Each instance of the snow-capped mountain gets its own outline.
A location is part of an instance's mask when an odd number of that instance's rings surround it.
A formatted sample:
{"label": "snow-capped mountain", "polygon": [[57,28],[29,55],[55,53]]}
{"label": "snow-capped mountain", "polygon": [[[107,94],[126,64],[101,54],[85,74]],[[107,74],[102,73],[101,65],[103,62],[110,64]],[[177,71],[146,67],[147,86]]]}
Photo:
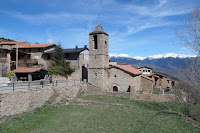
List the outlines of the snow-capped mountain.
{"label": "snow-capped mountain", "polygon": [[117,55],[115,54],[111,54],[109,55],[112,62],[116,62],[119,64],[126,65],[130,65],[135,68],[137,68],[143,66],[147,66],[153,68],[153,71],[165,73],[172,76],[177,77],[178,73],[179,70],[184,69],[186,68],[188,64],[189,64],[194,60],[196,56],[195,55],[191,55],[177,54],[170,53],[166,54],[161,54],[145,57],[139,57],[141,56],[133,57],[126,54],[121,54]]}
{"label": "snow-capped mountain", "polygon": [[138,60],[143,60],[147,59],[151,60],[154,59],[169,58],[169,57],[176,58],[187,58],[196,57],[196,55],[190,55],[180,54],[169,53],[165,54],[159,54],[151,56],[146,57],[142,57],[138,56],[133,57],[126,54],[118,54],[120,55],[114,54],[109,54],[110,57],[121,58],[130,58]]}

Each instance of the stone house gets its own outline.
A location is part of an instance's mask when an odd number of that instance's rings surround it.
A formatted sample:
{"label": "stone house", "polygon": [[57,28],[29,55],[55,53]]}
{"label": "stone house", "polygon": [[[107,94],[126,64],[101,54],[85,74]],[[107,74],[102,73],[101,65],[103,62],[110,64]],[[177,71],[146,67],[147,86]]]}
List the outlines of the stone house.
{"label": "stone house", "polygon": [[[48,60],[47,62],[46,59],[42,57],[43,53],[44,53],[48,51],[50,51],[54,49],[56,45],[54,44],[25,44],[23,45],[19,45],[18,48],[20,52],[29,53],[31,55],[30,58],[32,60],[29,60],[29,63],[33,64],[32,68],[33,67],[40,67],[47,68],[48,64]],[[15,49],[17,48],[15,47],[14,47]]]}
{"label": "stone house", "polygon": [[148,77],[142,75],[141,78],[141,90],[144,91],[149,92],[153,92],[154,90],[154,80]]}
{"label": "stone house", "polygon": [[[88,73],[87,70],[89,63],[89,50],[86,45],[84,47],[80,48],[79,49],[77,45],[75,48],[65,49],[63,49],[64,55],[64,60],[65,58],[66,62],[70,62],[70,67],[74,68],[75,70],[75,72],[71,74],[72,75],[68,77],[68,80],[78,80],[82,79],[82,80],[86,79],[87,81],[88,77]],[[50,62],[51,56],[54,51],[55,50],[51,50],[51,51],[44,52],[42,57],[48,62]],[[52,79],[57,80],[66,80],[65,78],[57,76],[56,76]]]}
{"label": "stone house", "polygon": [[177,86],[177,81],[173,80],[162,74],[158,73],[153,73],[148,75],[145,77],[151,78],[154,82],[154,88],[160,88],[161,87],[167,90],[170,89],[178,87]]}
{"label": "stone house", "polygon": [[138,68],[142,73],[143,76],[147,76],[147,75],[151,74],[153,69],[149,67],[145,66]]}
{"label": "stone house", "polygon": [[12,48],[16,47],[17,43],[19,46],[22,45],[27,44],[28,46],[29,43],[25,41],[21,42],[11,41],[13,42],[0,42],[0,48],[8,49],[12,49]]}
{"label": "stone house", "polygon": [[108,70],[108,87],[109,91],[113,91],[126,92],[130,92],[130,84],[134,84],[135,86],[136,91],[140,90],[141,82],[141,72],[138,70],[128,65],[123,65],[111,64],[110,62],[110,66]]}
{"label": "stone house", "polygon": [[[0,77],[3,77],[1,76],[5,77],[7,76],[7,72],[15,69],[16,67],[16,50],[14,49],[0,48]],[[22,52],[19,51],[18,54],[19,67],[24,67],[28,66],[27,62],[30,58],[30,54]]]}

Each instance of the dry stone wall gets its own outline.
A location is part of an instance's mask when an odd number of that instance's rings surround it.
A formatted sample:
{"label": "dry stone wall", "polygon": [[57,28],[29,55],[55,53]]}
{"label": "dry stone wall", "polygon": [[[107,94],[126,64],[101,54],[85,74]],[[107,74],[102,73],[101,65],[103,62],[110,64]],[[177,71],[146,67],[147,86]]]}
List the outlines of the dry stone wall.
{"label": "dry stone wall", "polygon": [[39,90],[32,90],[22,91],[14,92],[4,93],[0,95],[0,117],[4,116],[13,115],[21,113],[35,109],[36,107],[40,107],[54,94],[53,89],[41,89]]}
{"label": "dry stone wall", "polygon": [[70,86],[64,87],[66,86],[60,87],[48,88],[29,90],[24,91],[20,91],[4,93],[0,94],[0,117],[18,114],[29,111],[33,110],[38,107],[40,107],[46,103],[49,99],[56,95],[55,99],[51,102],[58,102],[65,98],[70,97],[76,97],[77,94],[81,85],[72,85],[74,86]]}

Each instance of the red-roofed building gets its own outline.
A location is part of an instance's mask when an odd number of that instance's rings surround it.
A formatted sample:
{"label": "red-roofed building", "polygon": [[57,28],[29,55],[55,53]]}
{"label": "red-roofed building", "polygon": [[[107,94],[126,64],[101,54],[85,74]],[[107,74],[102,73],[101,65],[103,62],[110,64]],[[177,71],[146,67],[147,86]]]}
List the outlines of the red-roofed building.
{"label": "red-roofed building", "polygon": [[142,72],[128,65],[119,65],[111,63],[110,62],[110,66],[108,70],[109,75],[108,82],[108,86],[110,91],[128,92],[130,91],[130,84],[134,84],[136,90],[140,90],[141,82],[141,76]]}
{"label": "red-roofed building", "polygon": [[0,48],[2,48],[11,49],[17,45],[18,42],[18,46],[26,44],[27,45],[31,45],[29,43],[25,41],[21,42],[11,41],[13,42],[0,42]]}
{"label": "red-roofed building", "polygon": [[[54,44],[40,44],[36,43],[38,44],[29,44],[19,45],[18,48],[20,52],[30,53],[29,54],[31,55],[31,59],[34,63],[35,67],[36,66],[47,68],[49,63],[49,61],[44,58],[43,55],[44,53],[50,51],[54,50],[54,49],[56,45]],[[16,49],[16,45],[14,48]]]}
{"label": "red-roofed building", "polygon": [[45,78],[45,75],[49,74],[48,73],[48,71],[42,68],[31,68],[21,67],[12,71],[15,73],[15,74],[17,78],[17,80],[28,81],[36,80],[40,80]]}

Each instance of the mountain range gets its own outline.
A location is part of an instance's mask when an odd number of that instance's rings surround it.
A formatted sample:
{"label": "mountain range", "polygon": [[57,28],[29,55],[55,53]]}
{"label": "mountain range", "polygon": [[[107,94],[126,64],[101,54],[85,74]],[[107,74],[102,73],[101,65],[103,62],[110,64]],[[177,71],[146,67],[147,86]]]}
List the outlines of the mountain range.
{"label": "mountain range", "polygon": [[180,70],[186,69],[187,65],[191,63],[192,61],[196,59],[196,55],[191,55],[177,54],[170,53],[166,54],[161,54],[145,57],[138,57],[140,56],[134,57],[130,56],[126,54],[121,54],[117,55],[115,54],[111,54],[109,55],[111,60],[111,62],[116,62],[121,65],[130,65],[135,68],[138,68],[143,66],[147,66],[152,68],[153,70],[153,72],[160,72],[174,77],[179,78],[179,74]]}

